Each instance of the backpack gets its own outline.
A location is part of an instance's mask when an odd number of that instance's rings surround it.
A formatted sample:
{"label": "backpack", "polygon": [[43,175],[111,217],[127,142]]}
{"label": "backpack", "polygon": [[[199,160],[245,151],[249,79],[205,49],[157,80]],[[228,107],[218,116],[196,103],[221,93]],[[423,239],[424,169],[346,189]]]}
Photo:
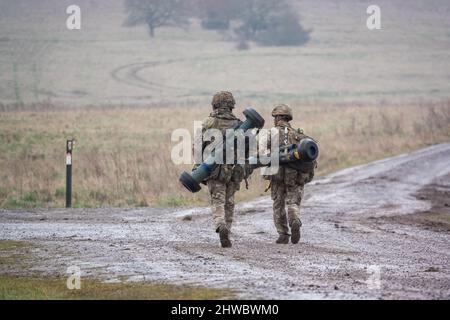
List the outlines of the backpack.
{"label": "backpack", "polygon": [[[221,164],[223,165],[218,165],[207,179],[208,180],[212,179],[221,181],[227,183],[231,181],[236,182],[241,182],[247,175],[244,170],[243,166],[239,165],[225,164]],[[231,114],[212,114],[203,123],[203,130],[212,129],[217,129],[221,131],[225,138],[226,130],[240,125],[243,122]],[[205,142],[202,147],[202,152],[207,145],[212,142]],[[224,151],[224,158],[226,158],[225,149]]]}
{"label": "backpack", "polygon": [[[296,130],[291,127],[283,126],[285,127],[280,127],[279,131],[280,142],[280,146],[300,143],[301,140],[305,138],[309,138],[315,141],[312,137],[305,135],[302,129],[298,129]],[[286,164],[286,166],[302,173],[314,175],[314,171],[317,166],[317,161],[315,160],[312,162],[303,162],[299,161]]]}

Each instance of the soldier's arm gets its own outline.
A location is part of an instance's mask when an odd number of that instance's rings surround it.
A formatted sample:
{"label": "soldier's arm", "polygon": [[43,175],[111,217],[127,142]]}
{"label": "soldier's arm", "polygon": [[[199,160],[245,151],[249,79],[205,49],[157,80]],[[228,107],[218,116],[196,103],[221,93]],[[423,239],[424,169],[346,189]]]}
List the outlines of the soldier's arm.
{"label": "soldier's arm", "polygon": [[[203,136],[205,132],[208,128],[210,124],[210,119],[209,117],[202,121],[201,132],[199,129],[195,132],[193,148],[194,159],[195,161],[193,162],[200,162],[198,161],[203,159],[201,159],[203,152],[204,148],[206,147],[206,143],[203,140]],[[199,152],[200,154],[196,156],[195,152]],[[198,163],[194,165],[194,168],[198,166]],[[198,149],[197,151],[196,149],[196,145]],[[196,158],[198,157],[199,159]]]}
{"label": "soldier's arm", "polygon": [[257,142],[258,154],[260,154],[260,152],[264,152],[265,157],[266,156],[270,154],[271,141],[271,137],[270,130],[267,130],[265,135],[260,133],[257,137]]}

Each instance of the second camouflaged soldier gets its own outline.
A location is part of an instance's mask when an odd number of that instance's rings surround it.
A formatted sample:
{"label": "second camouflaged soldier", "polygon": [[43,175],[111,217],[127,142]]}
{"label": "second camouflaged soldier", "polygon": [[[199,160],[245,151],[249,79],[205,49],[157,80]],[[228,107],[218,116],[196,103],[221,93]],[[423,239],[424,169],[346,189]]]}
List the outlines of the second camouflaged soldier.
{"label": "second camouflaged soldier", "polygon": [[[219,236],[222,247],[231,247],[231,242],[229,236],[233,219],[235,203],[234,200],[234,193],[240,189],[240,184],[244,177],[244,167],[236,164],[221,164],[216,167],[208,178],[206,182],[208,188],[214,223],[214,227]],[[217,93],[213,96],[212,103],[213,112],[202,122],[202,133],[209,129],[216,129],[221,130],[224,136],[226,130],[234,127],[241,122],[232,112],[235,105],[235,100],[231,92],[222,91]],[[204,149],[208,143],[204,143],[202,147]]]}
{"label": "second camouflaged soldier", "polygon": [[[313,179],[316,162],[312,163],[300,165],[301,166],[289,164],[282,165],[276,174],[264,177],[270,181],[271,197],[273,201],[273,215],[274,221],[279,237],[276,242],[280,244],[288,244],[291,237],[291,242],[295,244],[299,242],[300,238],[300,228],[302,225],[300,218],[300,205],[304,189],[304,185]],[[274,119],[274,126],[278,130],[280,151],[283,152],[281,147],[300,142],[300,140],[307,137],[302,130],[292,128],[289,122],[293,119],[292,110],[289,106],[282,104],[275,107],[272,112]],[[288,226],[290,226],[291,235]]]}

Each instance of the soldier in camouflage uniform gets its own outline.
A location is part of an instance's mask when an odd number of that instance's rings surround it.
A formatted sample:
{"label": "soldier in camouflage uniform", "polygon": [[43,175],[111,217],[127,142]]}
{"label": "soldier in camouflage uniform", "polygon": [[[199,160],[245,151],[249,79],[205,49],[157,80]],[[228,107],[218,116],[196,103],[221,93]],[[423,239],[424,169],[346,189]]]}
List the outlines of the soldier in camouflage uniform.
{"label": "soldier in camouflage uniform", "polygon": [[[215,229],[219,236],[222,247],[231,247],[231,242],[229,236],[233,219],[235,203],[234,202],[234,193],[240,189],[240,184],[244,177],[244,168],[240,165],[226,164],[216,165],[216,167],[206,181],[208,187]],[[202,134],[209,129],[216,129],[221,130],[224,136],[226,130],[234,127],[241,122],[232,112],[235,105],[235,101],[233,96],[230,92],[222,91],[215,94],[212,100],[213,111],[208,118],[205,119],[202,124]],[[207,142],[201,147],[206,148]]]}
{"label": "soldier in camouflage uniform", "polygon": [[[270,181],[271,195],[273,202],[273,215],[274,221],[279,237],[276,242],[277,244],[288,244],[291,237],[291,242],[295,244],[299,242],[300,238],[300,228],[302,225],[300,218],[300,205],[303,195],[304,189],[304,185],[313,179],[314,173],[315,161],[313,165],[307,166],[304,168],[293,167],[289,164],[282,165],[276,174],[264,177]],[[300,129],[296,130],[292,128],[289,122],[293,119],[291,108],[284,104],[275,107],[272,112],[275,128],[278,129],[279,143],[280,147],[298,142],[302,139],[306,137]],[[291,236],[289,233],[289,224],[291,231]]]}

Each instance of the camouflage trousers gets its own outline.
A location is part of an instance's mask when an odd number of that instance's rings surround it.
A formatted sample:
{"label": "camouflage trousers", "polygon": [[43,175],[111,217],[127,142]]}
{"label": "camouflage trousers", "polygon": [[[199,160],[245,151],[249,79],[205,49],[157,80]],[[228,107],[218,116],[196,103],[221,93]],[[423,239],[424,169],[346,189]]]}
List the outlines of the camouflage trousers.
{"label": "camouflage trousers", "polygon": [[[294,220],[300,220],[300,204],[303,196],[304,184],[288,185],[282,181],[280,182],[272,181],[271,188],[271,197],[273,201],[273,218],[278,234],[289,234],[288,222],[291,227]],[[287,212],[285,211],[287,206]]]}
{"label": "camouflage trousers", "polygon": [[234,196],[235,192],[239,190],[240,183],[231,181],[226,183],[218,180],[208,180],[207,185],[209,190],[211,210],[212,210],[214,225],[216,231],[222,225],[226,225],[229,230],[231,230],[231,225],[233,220],[235,204],[234,200]]}

